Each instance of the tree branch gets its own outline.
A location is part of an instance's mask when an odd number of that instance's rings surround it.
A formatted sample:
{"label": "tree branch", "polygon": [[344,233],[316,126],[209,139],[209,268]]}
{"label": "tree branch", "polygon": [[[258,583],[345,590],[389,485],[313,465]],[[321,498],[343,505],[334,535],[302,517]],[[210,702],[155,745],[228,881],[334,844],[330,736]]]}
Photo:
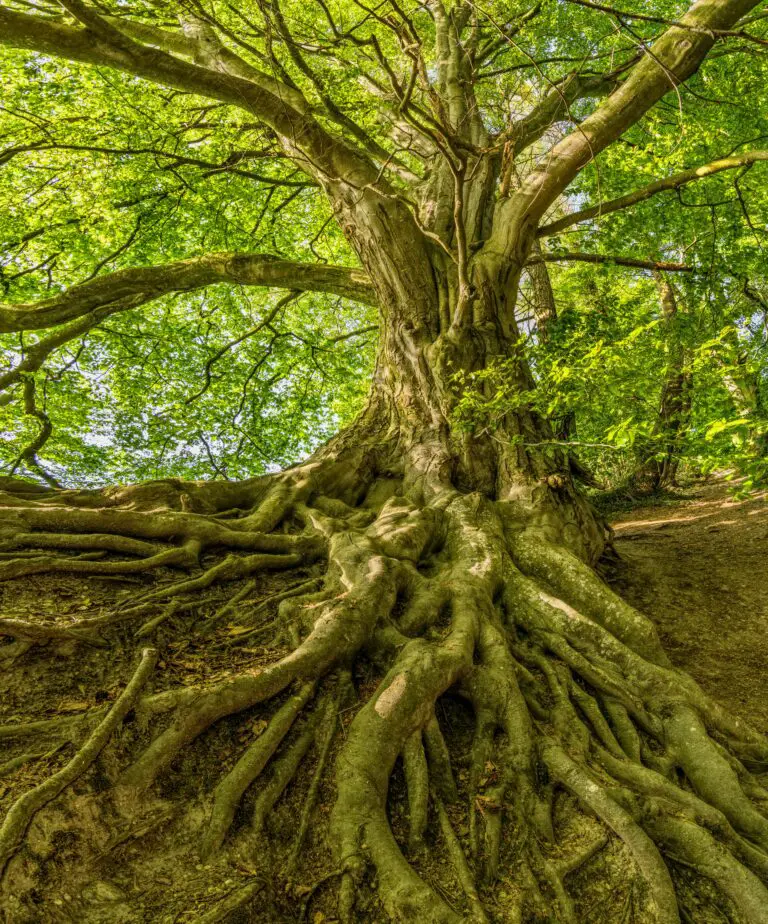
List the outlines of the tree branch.
{"label": "tree branch", "polygon": [[309,104],[300,91],[253,66],[231,51],[219,41],[213,28],[196,20],[187,20],[183,23],[181,32],[173,32],[120,17],[103,17],[121,33],[141,43],[152,46],[173,54],[189,58],[196,63],[209,66],[213,59],[219,66],[214,68],[249,81],[277,96],[298,112],[307,113],[311,110]]}
{"label": "tree branch", "polygon": [[15,305],[0,304],[0,332],[43,329],[74,320],[109,306],[120,306],[120,310],[128,310],[173,292],[189,291],[218,283],[284,288],[299,291],[329,292],[374,306],[376,301],[372,285],[362,270],[340,266],[307,264],[285,260],[269,255],[224,252],[212,254],[163,265],[123,269],[75,286],[56,296],[38,302]]}
{"label": "tree branch", "polygon": [[205,171],[204,177],[225,173],[229,173],[256,180],[267,185],[297,188],[310,188],[318,185],[306,178],[298,180],[273,177],[251,170],[242,168],[236,165],[255,159],[279,159],[278,149],[267,151],[236,150],[218,163],[187,155],[150,146],[128,147],[123,148],[105,145],[71,143],[42,140],[7,148],[0,153],[0,165],[7,163],[13,158],[23,154],[44,151],[72,151],[98,154],[135,156],[150,155],[167,159],[170,162],[160,169],[171,169],[183,166],[193,166]]}
{"label": "tree branch", "polygon": [[6,391],[22,380],[26,374],[37,372],[53,352],[66,343],[83,336],[96,327],[110,315],[125,309],[118,304],[97,309],[70,323],[60,326],[54,333],[42,338],[26,349],[26,355],[17,365],[0,375],[0,407],[7,405],[13,400],[14,394]]}
{"label": "tree branch", "polygon": [[689,78],[699,67],[716,40],[715,31],[731,28],[761,0],[697,0],[680,20],[680,24],[666,30],[628,74],[622,85],[571,133],[551,148],[540,167],[529,175],[516,193],[498,203],[491,234],[482,251],[490,257],[524,261],[538,222],[555,200],[594,157],[617,139],[670,91]]}
{"label": "tree branch", "polygon": [[650,270],[670,272],[694,272],[695,268],[689,265],[675,262],[642,260],[633,258],[610,255],[570,252],[564,253],[539,253],[526,260],[525,266],[551,262],[583,262],[595,264],[610,264]]}
{"label": "tree branch", "polygon": [[314,178],[321,177],[348,181],[357,187],[380,182],[379,172],[370,160],[340,139],[331,135],[311,116],[292,105],[288,87],[284,93],[281,84],[273,89],[248,71],[249,78],[242,76],[250,66],[231,53],[232,62],[219,45],[217,49],[220,56],[205,67],[179,59],[161,49],[140,44],[112,24],[75,0],[67,0],[67,7],[87,22],[87,28],[76,28],[36,15],[22,14],[0,7],[0,44],[21,48],[100,66],[106,66],[138,76],[155,83],[218,100],[249,112],[274,130],[280,137],[283,148],[299,167]]}
{"label": "tree branch", "polygon": [[[704,31],[696,26],[687,26],[683,23],[676,20],[645,14],[625,11],[614,7],[586,0],[566,0],[569,3],[605,13],[613,17],[620,22],[624,20],[633,20],[666,25],[674,25],[694,31]],[[716,29],[711,32],[719,38],[732,37],[741,38],[764,46],[768,45],[768,40],[753,35],[742,30]]]}
{"label": "tree branch", "polygon": [[9,471],[12,476],[23,462],[36,472],[51,486],[58,489],[62,486],[44,470],[39,461],[38,454],[53,433],[53,427],[48,414],[37,406],[36,397],[36,381],[32,378],[27,378],[24,384],[24,410],[26,415],[36,418],[40,425],[38,432],[29,443],[22,450],[17,458],[11,465]]}
{"label": "tree branch", "polygon": [[511,140],[516,154],[538,141],[554,123],[566,117],[571,105],[580,99],[607,96],[616,85],[616,75],[585,77],[573,72],[566,80],[551,87],[541,102],[523,117],[515,121],[503,135],[503,139]]}
{"label": "tree branch", "polygon": [[556,235],[575,224],[587,221],[595,217],[601,217],[644,201],[661,192],[676,189],[691,182],[728,170],[750,165],[756,162],[768,160],[768,151],[752,151],[743,154],[719,159],[698,167],[679,172],[626,195],[568,215],[539,229],[538,236],[545,237]]}
{"label": "tree branch", "polygon": [[279,312],[288,304],[297,298],[300,293],[290,290],[287,295],[280,299],[260,322],[243,334],[227,343],[213,354],[206,362],[204,370],[204,383],[195,393],[184,400],[184,405],[189,405],[199,398],[209,389],[212,379],[212,368],[221,358],[233,348],[270,325]]}

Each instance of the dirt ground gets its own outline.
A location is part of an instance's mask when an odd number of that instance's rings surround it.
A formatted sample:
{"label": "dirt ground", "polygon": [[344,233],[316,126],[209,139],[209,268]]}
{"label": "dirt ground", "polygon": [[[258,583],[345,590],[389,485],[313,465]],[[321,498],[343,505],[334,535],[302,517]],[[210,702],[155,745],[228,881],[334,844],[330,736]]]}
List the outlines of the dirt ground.
{"label": "dirt ground", "polygon": [[612,587],[631,603],[656,621],[665,647],[674,663],[689,672],[712,697],[768,734],[768,493],[742,501],[734,499],[725,480],[683,487],[677,496],[612,516],[616,550],[621,558],[610,575]]}

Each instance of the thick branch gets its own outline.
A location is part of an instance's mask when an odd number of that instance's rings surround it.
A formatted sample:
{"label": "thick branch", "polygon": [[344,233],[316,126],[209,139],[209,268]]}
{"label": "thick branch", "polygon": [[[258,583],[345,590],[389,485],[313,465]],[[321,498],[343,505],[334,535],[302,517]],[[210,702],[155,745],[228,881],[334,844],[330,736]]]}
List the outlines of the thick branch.
{"label": "thick branch", "polygon": [[513,123],[503,137],[511,139],[517,154],[541,139],[554,123],[568,116],[569,107],[579,99],[607,96],[616,84],[615,77],[596,76],[584,77],[578,74],[572,74],[567,80],[552,87],[540,102],[526,115]]}
{"label": "thick branch", "polygon": [[[626,20],[634,20],[665,25],[682,25],[677,20],[635,12],[631,12],[603,4],[592,2],[588,0],[566,0],[570,3],[609,14],[622,24]],[[718,37],[734,37],[764,45],[768,45],[768,41],[743,30],[734,30],[719,29],[711,31]],[[688,26],[687,28],[698,31],[695,26]]]}
{"label": "thick branch", "polygon": [[[314,177],[342,179],[360,186],[378,181],[378,170],[370,161],[338,138],[330,135],[314,118],[292,106],[288,94],[257,79],[255,70],[248,69],[248,78],[228,60],[217,60],[218,67],[199,66],[180,59],[160,49],[140,44],[75,0],[69,0],[67,7],[88,24],[86,28],[77,28],[35,15],[20,14],[7,9],[0,9],[0,44],[124,71],[158,84],[218,100],[250,112],[280,135],[284,149],[300,168]],[[169,45],[166,36],[162,44]]]}
{"label": "thick branch", "polygon": [[690,77],[699,67],[716,40],[715,31],[730,28],[758,4],[761,0],[698,0],[681,19],[681,25],[666,30],[628,75],[622,85],[570,134],[552,148],[539,168],[531,174],[513,196],[500,202],[494,220],[493,231],[484,249],[487,254],[519,259],[525,254],[535,227],[545,212],[576,176],[596,155],[617,139],[663,97]]}
{"label": "thick branch", "polygon": [[212,68],[247,80],[275,95],[299,112],[308,112],[310,107],[300,91],[280,81],[270,74],[264,73],[235,54],[220,42],[213,28],[198,20],[185,20],[182,32],[174,32],[119,17],[105,17],[106,21],[127,36],[143,44],[149,45],[167,52],[192,59],[195,63],[210,66],[214,59],[218,66]]}
{"label": "thick branch", "polygon": [[189,291],[218,283],[227,282],[242,285],[284,288],[299,291],[315,291],[328,292],[368,304],[376,304],[373,289],[363,270],[338,266],[303,264],[268,255],[223,252],[163,265],[123,269],[72,287],[60,295],[34,303],[15,305],[0,305],[0,332],[43,329],[76,319],[109,306],[121,306],[123,311],[133,308],[173,292]]}
{"label": "thick branch", "polygon": [[759,150],[716,160],[704,165],[683,171],[657,181],[624,196],[575,212],[547,225],[541,227],[538,233],[542,238],[558,234],[572,225],[579,223],[636,205],[661,192],[677,189],[684,185],[720,172],[750,165],[756,162],[768,160],[768,151]]}
{"label": "thick branch", "polygon": [[[0,393],[4,392],[23,379],[25,374],[37,372],[53,352],[66,343],[86,334],[110,315],[124,309],[119,305],[109,305],[101,309],[97,309],[70,323],[60,327],[50,335],[43,337],[27,348],[24,358],[16,365],[0,375]],[[5,406],[13,400],[13,393],[0,394],[0,407]],[[2,306],[0,306],[0,319],[2,319]]]}

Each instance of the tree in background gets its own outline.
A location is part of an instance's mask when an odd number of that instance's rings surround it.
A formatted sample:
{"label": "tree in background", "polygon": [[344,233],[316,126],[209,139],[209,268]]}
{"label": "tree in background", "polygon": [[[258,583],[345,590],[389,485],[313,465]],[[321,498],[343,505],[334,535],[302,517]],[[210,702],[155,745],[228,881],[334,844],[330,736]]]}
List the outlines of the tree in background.
{"label": "tree in background", "polygon": [[[242,905],[257,920],[286,920],[291,897],[318,902],[343,921],[585,920],[597,904],[601,921],[768,921],[768,820],[763,783],[768,744],[760,733],[716,704],[669,662],[651,622],[608,590],[591,568],[605,545],[605,527],[573,482],[568,458],[544,414],[515,316],[521,276],[539,263],[588,266],[599,294],[603,272],[643,271],[633,286],[656,295],[647,331],[660,324],[653,272],[691,277],[700,304],[757,280],[764,191],[744,173],[762,162],[765,36],[760,0],[698,0],[694,5],[572,2],[416,3],[88,4],[62,0],[60,6],[7,4],[0,12],[10,94],[4,107],[8,301],[0,309],[13,364],[2,379],[15,445],[0,507],[6,604],[34,577],[157,581],[95,615],[50,622],[8,617],[3,655],[18,670],[43,671],[53,643],[76,644],[85,664],[122,664],[144,637],[176,655],[181,640],[219,668],[200,678],[163,672],[149,647],[121,696],[72,715],[1,727],[3,737],[39,740],[36,755],[61,754],[59,770],[11,805],[0,832],[6,903],[17,919],[33,920],[41,889],[59,889],[70,914],[92,914],[106,868],[118,876],[116,857],[140,879],[154,850],[182,900],[199,903],[206,889],[188,875],[189,858],[201,853],[210,883],[243,871],[251,878],[198,920],[221,920]],[[202,462],[217,479],[61,489],[58,482],[92,483],[102,473],[199,473]],[[365,306],[377,309],[378,339],[369,394],[358,397],[373,319]],[[288,831],[269,831],[281,800],[299,795],[301,808]],[[276,473],[274,462],[318,444],[319,429],[344,424],[307,459]],[[128,914],[157,914],[159,898],[135,893]],[[737,205],[693,202],[732,183]],[[69,789],[99,758],[98,786]],[[255,309],[245,287],[282,290]],[[305,868],[319,873],[312,885],[290,892]],[[328,414],[322,410],[334,382],[346,383]],[[268,597],[252,601],[272,571],[278,575]],[[111,735],[129,715],[138,717],[108,750]],[[125,846],[152,830],[145,853]],[[633,322],[626,347],[644,336]],[[19,480],[23,470],[48,484]]]}
{"label": "tree in background", "polygon": [[[665,274],[651,274],[633,279],[588,275],[581,270],[557,274],[559,301],[546,302],[547,336],[541,337],[537,321],[525,346],[536,373],[536,389],[527,397],[552,418],[559,444],[568,450],[572,472],[579,481],[633,494],[674,487],[681,464],[686,476],[728,469],[737,493],[743,494],[764,483],[766,472],[765,356],[766,338],[764,315],[752,308],[734,284],[732,291],[702,292],[700,285],[680,287]],[[504,399],[488,403],[476,389],[466,392],[462,400],[462,414],[478,426],[516,397],[505,386],[502,363],[482,375],[494,377]],[[523,303],[535,309],[524,321],[535,320],[536,299],[527,297],[525,287],[521,291]]]}

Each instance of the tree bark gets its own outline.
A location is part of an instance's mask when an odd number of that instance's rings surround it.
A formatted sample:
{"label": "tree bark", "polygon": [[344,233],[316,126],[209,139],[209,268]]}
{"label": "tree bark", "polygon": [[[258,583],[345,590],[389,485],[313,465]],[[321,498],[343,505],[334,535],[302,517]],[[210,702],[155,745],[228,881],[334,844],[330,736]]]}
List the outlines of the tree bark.
{"label": "tree bark", "polygon": [[[194,842],[184,842],[221,876],[243,859],[280,885],[260,918],[253,888],[236,893],[259,920],[278,920],[303,868],[303,845],[310,836],[320,882],[337,880],[330,906],[341,921],[374,920],[488,921],[503,880],[512,919],[574,921],[596,897],[588,885],[570,886],[566,871],[596,860],[601,888],[620,889],[636,921],[678,922],[681,908],[713,922],[721,914],[747,923],[768,921],[768,825],[758,771],[768,764],[768,746],[762,736],[709,700],[690,678],[671,667],[651,622],[611,592],[591,568],[603,545],[604,529],[572,481],[565,461],[546,459],[528,444],[552,438],[547,423],[525,408],[510,412],[492,434],[469,438],[452,424],[456,371],[482,368],[512,333],[502,326],[442,329],[434,274],[414,291],[390,261],[370,271],[386,321],[370,403],[353,425],[293,470],[239,484],[160,482],[101,492],[27,491],[22,482],[7,482],[0,499],[5,557],[0,563],[0,579],[12,588],[34,575],[69,574],[84,580],[167,574],[134,599],[68,625],[68,635],[8,619],[0,629],[14,639],[5,656],[21,668],[41,644],[79,646],[153,637],[162,648],[183,636],[230,652],[224,676],[160,686],[136,705],[147,733],[130,733],[112,746],[107,785],[65,800],[64,815],[41,807],[26,850],[17,838],[5,853],[4,900],[21,921],[32,906],[33,886],[71,892],[86,868],[98,879],[113,848],[94,856],[93,843],[120,843],[120,830],[142,829],[142,803],[157,807],[164,780],[191,788],[200,804],[191,814],[169,796]],[[32,736],[45,749],[100,722],[105,711],[96,704],[79,717],[0,727],[0,735],[17,741]],[[201,760],[223,726],[249,728],[257,715],[265,726],[259,737],[203,773],[179,771],[187,754]],[[40,839],[76,833],[80,845],[54,873],[39,862]],[[267,572],[303,572],[255,606],[243,604]],[[283,797],[299,812],[293,838],[270,833],[269,821]],[[272,640],[273,653],[250,667],[247,652],[257,640]],[[443,716],[458,707],[468,736],[462,746]],[[356,234],[382,242],[386,227],[358,227]],[[180,835],[175,829],[157,849],[162,857]],[[507,288],[482,292],[502,304]],[[253,823],[235,823],[246,805]],[[602,856],[609,842],[619,866]]]}
{"label": "tree bark", "polygon": [[640,471],[635,475],[635,481],[641,484],[648,484],[654,490],[675,485],[682,449],[691,409],[692,379],[687,352],[681,336],[678,297],[670,281],[661,273],[656,273],[656,280],[659,293],[666,355],[666,361],[659,403],[658,417],[651,438],[641,448],[644,457]]}

